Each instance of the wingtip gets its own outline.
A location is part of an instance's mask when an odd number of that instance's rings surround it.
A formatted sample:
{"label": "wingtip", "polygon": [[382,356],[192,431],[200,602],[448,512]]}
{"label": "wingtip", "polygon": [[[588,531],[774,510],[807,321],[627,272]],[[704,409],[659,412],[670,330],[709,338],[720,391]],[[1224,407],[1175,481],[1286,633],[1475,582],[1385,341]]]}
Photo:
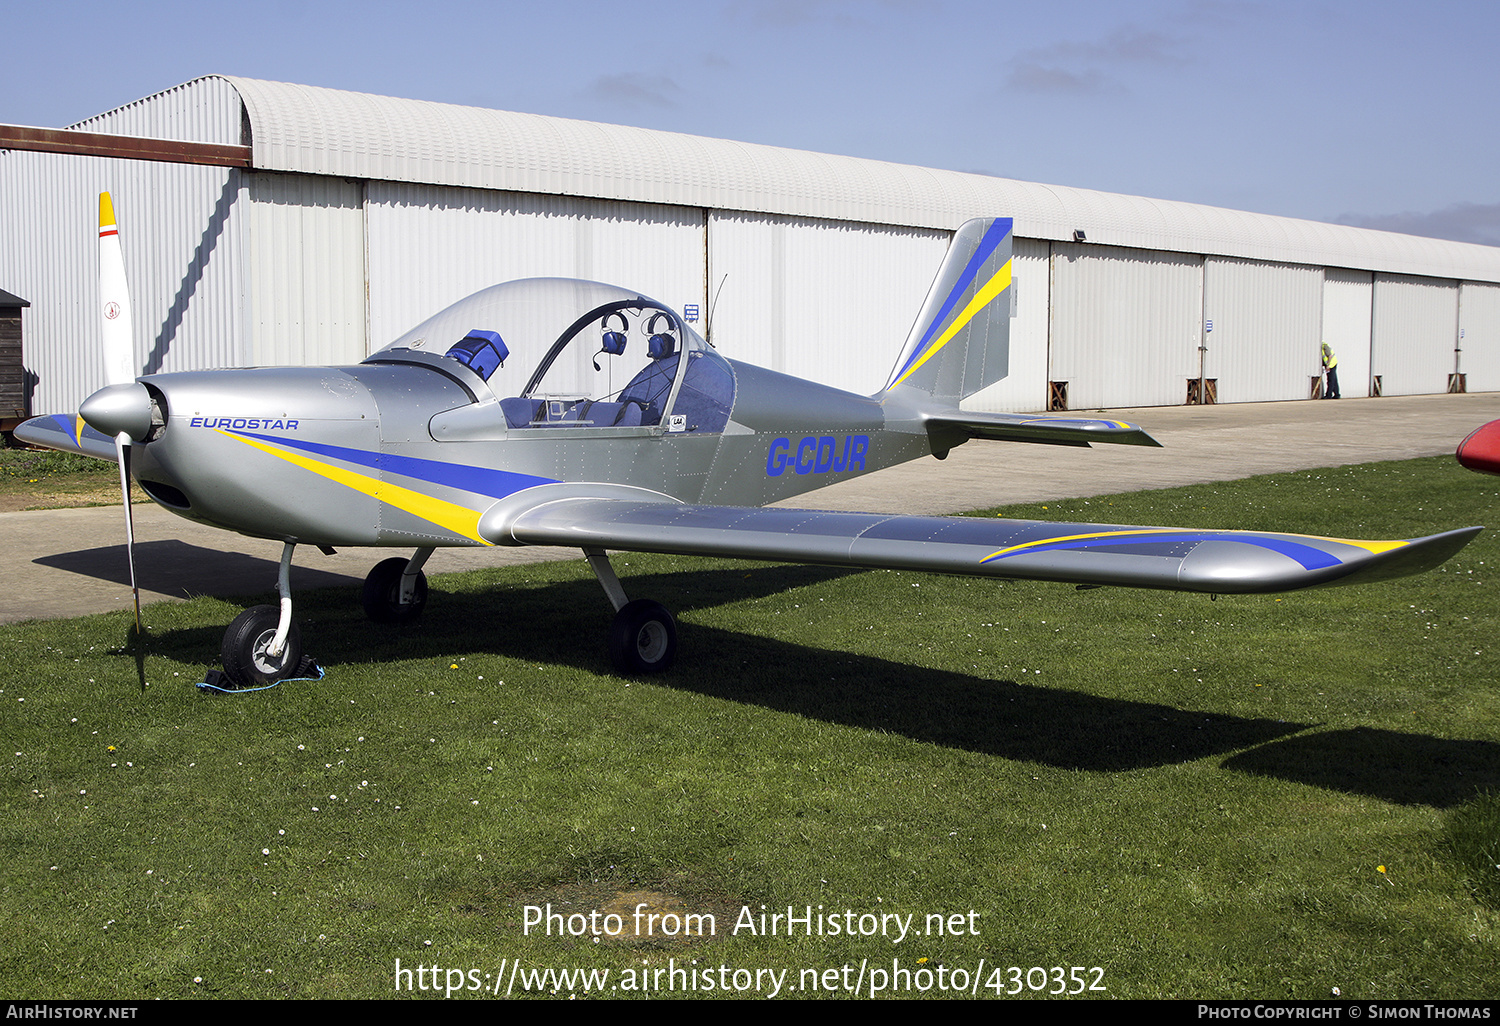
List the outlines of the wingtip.
{"label": "wingtip", "polygon": [[27,444],[61,451],[72,452],[109,461],[116,460],[114,442],[85,424],[80,419],[59,415],[45,415],[28,419],[17,426],[13,433],[15,438]]}
{"label": "wingtip", "polygon": [[1330,583],[1341,584],[1357,584],[1418,574],[1434,569],[1455,555],[1472,541],[1484,528],[1479,525],[1408,540],[1407,545],[1379,554],[1349,575]]}

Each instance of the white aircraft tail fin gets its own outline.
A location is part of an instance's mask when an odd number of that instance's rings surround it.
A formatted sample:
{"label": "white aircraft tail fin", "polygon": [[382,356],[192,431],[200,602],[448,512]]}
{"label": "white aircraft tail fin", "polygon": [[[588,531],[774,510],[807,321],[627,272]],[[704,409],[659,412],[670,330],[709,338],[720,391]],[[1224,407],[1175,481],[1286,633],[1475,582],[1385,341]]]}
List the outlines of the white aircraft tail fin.
{"label": "white aircraft tail fin", "polygon": [[886,392],[908,388],[951,406],[1006,376],[1010,328],[1013,221],[1010,217],[967,221],[957,230],[943,263],[886,386]]}

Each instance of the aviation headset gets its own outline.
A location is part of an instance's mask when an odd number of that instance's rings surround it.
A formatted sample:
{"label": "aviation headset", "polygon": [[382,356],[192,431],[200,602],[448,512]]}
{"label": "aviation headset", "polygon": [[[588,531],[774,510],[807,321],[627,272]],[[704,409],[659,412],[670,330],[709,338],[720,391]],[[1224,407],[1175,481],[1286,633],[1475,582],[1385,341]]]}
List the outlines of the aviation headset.
{"label": "aviation headset", "polygon": [[[662,311],[656,311],[647,322],[647,332],[650,337],[648,343],[648,356],[653,360],[659,360],[669,356],[675,351],[676,339],[671,333],[673,325],[670,315]],[[666,331],[658,333],[655,327],[658,320],[666,317],[668,323]]]}
{"label": "aviation headset", "polygon": [[[622,312],[614,311],[604,316],[600,326],[604,329],[601,339],[601,350],[595,354],[593,365],[595,371],[601,370],[597,360],[597,355],[606,354],[618,356],[623,354],[626,347],[629,328],[628,320]],[[621,330],[609,330],[609,320],[617,316],[621,322]]]}

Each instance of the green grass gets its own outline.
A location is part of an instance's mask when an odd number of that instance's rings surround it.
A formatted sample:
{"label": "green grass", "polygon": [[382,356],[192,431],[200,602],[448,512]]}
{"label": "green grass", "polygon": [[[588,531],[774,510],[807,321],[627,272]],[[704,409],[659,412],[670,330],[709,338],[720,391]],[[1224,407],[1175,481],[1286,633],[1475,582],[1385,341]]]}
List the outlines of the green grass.
{"label": "green grass", "polygon": [[114,478],[117,471],[113,463],[86,456],[54,450],[0,447],[0,477],[13,480],[25,479],[29,482],[64,475],[80,475],[88,477],[102,477],[106,482]]}
{"label": "green grass", "polygon": [[[127,615],[0,628],[0,852],[0,992],[17,997],[392,997],[396,964],[507,973],[510,966],[638,972],[675,967],[789,971],[891,967],[945,974],[984,966],[979,994],[1015,986],[1008,967],[1038,967],[1100,966],[1108,997],[1427,998],[1500,996],[1500,698],[1495,681],[1497,539],[1488,532],[1438,572],[1373,586],[1211,602],[1200,596],[625,555],[615,564],[631,596],[655,597],[679,613],[681,648],[674,670],[649,682],[613,676],[603,652],[609,605],[581,560],[435,578],[424,622],[398,631],[366,624],[350,590],[298,595],[303,638],[329,676],[252,695],[212,696],[195,690],[239,604],[209,599],[150,607],[144,663],[123,652]],[[1485,521],[1500,503],[1498,485],[1439,459],[1289,474],[1232,483],[1009,508],[1005,515],[1125,523],[1276,528],[1353,537],[1403,537]],[[658,909],[716,914],[717,935],[699,940],[527,936],[521,921],[527,904],[571,913],[634,908],[639,891]],[[962,933],[908,938],[729,935],[741,908],[832,912],[964,915]]]}
{"label": "green grass", "polygon": [[118,468],[114,462],[53,450],[0,447],[0,502],[7,508],[50,508],[119,502]]}

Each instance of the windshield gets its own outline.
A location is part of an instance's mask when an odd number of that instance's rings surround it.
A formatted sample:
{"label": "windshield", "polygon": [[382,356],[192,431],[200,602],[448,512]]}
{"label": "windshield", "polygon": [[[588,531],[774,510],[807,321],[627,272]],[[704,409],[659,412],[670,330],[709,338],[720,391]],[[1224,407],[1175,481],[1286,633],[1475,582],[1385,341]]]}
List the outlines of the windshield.
{"label": "windshield", "polygon": [[[733,398],[733,372],[673,310],[654,300],[615,286],[571,279],[531,279],[495,285],[461,300],[409,331],[372,357],[407,348],[459,360],[484,378],[501,402],[511,426],[665,426],[672,431],[722,431]],[[686,396],[677,380],[684,362],[688,368]],[[679,419],[671,419],[668,408],[680,400]]]}

